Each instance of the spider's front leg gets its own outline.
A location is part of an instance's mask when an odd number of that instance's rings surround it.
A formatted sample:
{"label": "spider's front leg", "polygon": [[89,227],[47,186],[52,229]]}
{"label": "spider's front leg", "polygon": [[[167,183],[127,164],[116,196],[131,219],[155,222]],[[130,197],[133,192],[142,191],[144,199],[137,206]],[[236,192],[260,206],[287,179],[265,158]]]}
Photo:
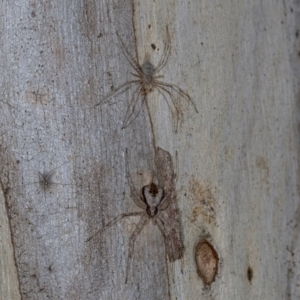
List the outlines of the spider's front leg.
{"label": "spider's front leg", "polygon": [[168,58],[170,54],[171,46],[171,41],[169,32],[168,27],[166,27],[167,31],[167,43],[166,43],[164,51],[162,56],[157,66],[154,71],[154,74],[156,74],[161,71],[162,68],[166,65]]}
{"label": "spider's front leg", "polygon": [[123,54],[133,69],[138,73],[142,73],[142,71],[140,65],[138,61],[137,52],[137,48],[136,50],[135,57],[132,57],[127,48],[126,47],[125,43],[123,41],[118,32],[117,31],[117,36],[122,47],[121,48]]}
{"label": "spider's front leg", "polygon": [[[179,108],[174,98],[170,92],[163,87],[162,87],[158,85],[156,87],[159,93],[162,95],[166,102],[170,110],[171,110],[172,116],[174,115],[174,112],[172,108],[175,108],[176,118],[176,128],[175,132],[177,133],[178,132],[179,124],[180,118],[181,120],[182,113]],[[169,95],[171,102],[170,104],[167,98],[163,92],[165,92]],[[154,83],[156,83],[155,81]]]}
{"label": "spider's front leg", "polygon": [[131,197],[135,203],[136,205],[144,210],[146,210],[147,206],[145,202],[144,202],[140,196],[140,194],[136,188],[135,187],[132,179],[130,175],[129,169],[128,158],[128,151],[126,147],[126,171],[128,183],[130,187]]}
{"label": "spider's front leg", "polygon": [[119,221],[123,219],[125,217],[136,216],[140,216],[144,214],[144,212],[133,212],[129,213],[123,213],[116,217],[105,225],[86,240],[86,242],[88,242],[96,235],[103,232],[108,228],[115,224]]}
{"label": "spider's front leg", "polygon": [[155,163],[157,170],[157,179],[160,184],[164,189],[165,193],[165,197],[162,200],[158,206],[158,212],[155,220],[156,224],[159,228],[164,237],[166,248],[168,255],[170,261],[174,261],[182,257],[184,248],[183,244],[182,233],[179,210],[176,197],[175,177],[173,164],[172,159],[170,153],[158,147],[157,146],[155,158]]}

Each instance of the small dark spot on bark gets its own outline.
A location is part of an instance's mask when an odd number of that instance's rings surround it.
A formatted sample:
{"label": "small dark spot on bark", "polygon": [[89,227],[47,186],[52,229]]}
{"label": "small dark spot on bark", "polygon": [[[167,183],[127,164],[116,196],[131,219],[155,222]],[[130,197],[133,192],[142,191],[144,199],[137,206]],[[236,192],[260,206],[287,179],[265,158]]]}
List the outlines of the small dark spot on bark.
{"label": "small dark spot on bark", "polygon": [[201,45],[203,45],[203,42],[201,42]]}
{"label": "small dark spot on bark", "polygon": [[247,277],[250,283],[252,281],[253,277],[253,269],[249,266],[247,270]]}
{"label": "small dark spot on bark", "polygon": [[293,13],[293,8],[290,9],[291,13]]}
{"label": "small dark spot on bark", "polygon": [[17,160],[16,163],[19,164],[20,162],[20,160]]}
{"label": "small dark spot on bark", "polygon": [[297,30],[295,34],[296,38],[300,37],[299,36],[299,30]]}
{"label": "small dark spot on bark", "polygon": [[152,49],[155,50],[156,49],[156,45],[155,44],[151,44]]}
{"label": "small dark spot on bark", "polygon": [[32,11],[31,13],[31,17],[36,17],[36,15],[35,11]]}
{"label": "small dark spot on bark", "polygon": [[151,28],[151,24],[149,24],[148,26],[149,30]]}

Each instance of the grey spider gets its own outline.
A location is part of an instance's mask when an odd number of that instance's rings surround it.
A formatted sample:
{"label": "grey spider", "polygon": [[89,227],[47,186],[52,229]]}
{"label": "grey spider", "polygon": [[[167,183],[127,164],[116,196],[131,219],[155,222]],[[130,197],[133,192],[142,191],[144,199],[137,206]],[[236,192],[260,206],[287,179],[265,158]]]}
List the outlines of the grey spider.
{"label": "grey spider", "polygon": [[[90,241],[95,235],[102,233],[111,226],[126,217],[139,216],[141,217],[135,229],[132,233],[129,240],[129,246],[126,270],[125,284],[127,282],[128,276],[132,258],[133,258],[135,240],[144,227],[148,224],[150,220],[156,225],[157,225],[163,236],[165,241],[166,249],[170,261],[172,262],[182,257],[184,247],[177,231],[176,227],[173,226],[174,220],[173,220],[169,220],[163,212],[168,208],[175,196],[175,193],[170,184],[166,184],[166,188],[162,188],[153,182],[148,185],[142,187],[140,194],[137,190],[129,173],[128,159],[128,155],[126,150],[126,171],[132,199],[139,208],[143,209],[143,211],[123,213],[113,219],[87,239],[86,242]],[[175,220],[176,219],[175,213],[172,214]],[[163,150],[159,148],[159,150]]]}
{"label": "grey spider", "polygon": [[[50,171],[46,172],[47,171],[39,172],[39,181],[33,183],[39,183],[41,186],[43,190],[48,190],[53,185],[68,185],[70,184],[66,184],[54,182],[52,181],[55,171],[59,168],[65,164],[69,162],[70,161],[66,161],[64,162]],[[32,182],[31,184],[33,184]]]}
{"label": "grey spider", "polygon": [[174,84],[164,82],[158,79],[164,77],[161,75],[157,75],[167,63],[171,48],[171,44],[169,32],[167,26],[167,42],[162,56],[156,68],[150,61],[147,54],[145,60],[142,64],[139,63],[138,58],[137,49],[135,49],[135,57],[131,56],[119,34],[117,31],[117,36],[122,47],[122,51],[126,59],[129,63],[136,73],[130,73],[138,79],[125,82],[102,99],[96,106],[100,105],[107,101],[111,97],[118,92],[126,87],[133,85],[137,85],[137,87],[133,93],[131,100],[128,107],[122,129],[126,128],[138,115],[144,102],[147,100],[147,96],[153,89],[157,89],[166,101],[170,109],[170,104],[167,99],[165,92],[168,95],[176,112],[177,124],[179,119],[180,110],[172,93],[173,91],[192,104],[196,112],[198,113],[197,107],[189,95],[178,86]]}
{"label": "grey spider", "polygon": [[[65,164],[69,162],[70,161],[66,161],[56,167],[50,171],[48,171],[38,172],[38,181],[36,181],[25,184],[25,186],[28,185],[39,184],[42,189],[42,190],[47,191],[54,185],[64,185],[62,186],[70,185],[70,184],[58,182],[53,182],[53,180],[52,180],[56,170]],[[15,185],[17,186],[9,187],[9,189],[21,187],[24,187],[24,185]]]}

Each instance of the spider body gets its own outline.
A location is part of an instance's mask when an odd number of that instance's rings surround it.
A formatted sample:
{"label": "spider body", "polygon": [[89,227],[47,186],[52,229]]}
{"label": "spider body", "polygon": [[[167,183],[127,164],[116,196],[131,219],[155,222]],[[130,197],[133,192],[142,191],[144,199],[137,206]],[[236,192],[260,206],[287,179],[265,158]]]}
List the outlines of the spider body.
{"label": "spider body", "polygon": [[42,172],[44,173],[39,172],[39,182],[43,189],[45,190],[49,189],[52,184],[53,184],[52,180],[54,173],[54,169],[53,171],[47,172]]}
{"label": "spider body", "polygon": [[152,184],[143,187],[141,191],[141,197],[147,207],[146,208],[146,213],[148,214],[149,218],[153,218],[157,215],[160,203],[163,201],[165,195],[164,190],[153,183],[150,183]]}
{"label": "spider body", "polygon": [[142,91],[143,94],[147,94],[151,92],[153,88],[153,84],[155,83],[155,79],[154,75],[155,69],[152,63],[148,61],[146,61],[141,67],[142,74],[141,74],[143,79],[142,82],[143,86]]}
{"label": "spider body", "polygon": [[[163,188],[152,182],[151,184],[142,187],[140,192],[137,190],[129,173],[129,168],[128,164],[127,151],[126,154],[126,171],[132,199],[138,207],[140,207],[143,211],[124,213],[114,218],[103,227],[87,239],[87,242],[91,240],[96,234],[104,232],[108,228],[124,218],[125,217],[140,216],[140,219],[135,229],[132,233],[129,240],[128,261],[127,259],[126,276],[125,282],[126,284],[129,272],[130,263],[132,259],[134,251],[134,244],[137,237],[142,230],[149,222],[151,220],[155,226],[157,225],[164,238],[169,260],[172,262],[182,257],[184,247],[181,238],[180,227],[177,221],[178,215],[178,211],[175,209],[171,211],[172,219],[167,216],[166,211],[169,206],[174,206],[175,193],[172,185],[173,183],[173,173],[164,183],[166,187]],[[165,155],[166,157],[169,153],[159,148],[158,147],[158,152],[160,156]],[[169,164],[171,164],[171,160],[169,160]]]}
{"label": "spider body", "polygon": [[42,172],[39,172],[39,179],[38,183],[40,184],[44,191],[45,190],[49,190],[52,185],[57,184],[59,185],[63,183],[57,183],[52,181],[54,174],[56,169],[60,168],[60,167],[68,162],[69,161],[66,161],[52,170],[47,172],[46,171]]}
{"label": "spider body", "polygon": [[141,67],[141,70],[144,75],[149,76],[149,79],[150,77],[152,82],[152,78],[155,72],[155,68],[153,64],[149,61],[145,61]]}
{"label": "spider body", "polygon": [[[169,33],[167,28],[167,34],[168,40],[162,56],[156,68],[150,61],[147,54],[143,64],[140,64],[137,57],[137,49],[134,57],[132,57],[126,48],[124,43],[118,33],[117,34],[119,40],[122,47],[122,52],[129,63],[136,73],[130,73],[138,79],[126,82],[114,90],[101,100],[96,106],[103,104],[107,100],[115,94],[125,88],[132,85],[136,85],[137,87],[134,92],[128,107],[124,123],[122,128],[126,128],[138,115],[144,102],[147,100],[147,95],[155,89],[163,96],[170,108],[173,107],[172,114],[176,112],[177,125],[180,114],[180,110],[177,101],[179,100],[174,97],[174,93],[183,98],[194,106],[195,111],[198,113],[198,111],[195,104],[187,93],[183,91],[180,87],[174,84],[164,82],[158,79],[164,76],[158,74],[166,64],[170,53],[171,46]],[[168,99],[165,94],[169,95],[169,101]]]}

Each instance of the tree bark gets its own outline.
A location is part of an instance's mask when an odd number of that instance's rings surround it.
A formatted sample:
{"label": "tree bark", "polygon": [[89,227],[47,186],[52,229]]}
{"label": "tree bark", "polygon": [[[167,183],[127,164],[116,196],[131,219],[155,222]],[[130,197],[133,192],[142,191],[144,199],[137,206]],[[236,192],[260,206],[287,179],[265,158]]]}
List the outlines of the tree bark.
{"label": "tree bark", "polygon": [[[292,1],[237,1],[152,1],[106,0],[25,1],[1,1],[1,25],[0,132],[1,186],[3,197],[1,204],[0,293],[7,299],[251,299],[299,299],[300,253],[299,225],[300,217],[298,156],[299,82],[299,4]],[[134,203],[129,177],[138,191],[154,179],[166,190],[172,189],[172,203],[163,214],[164,231],[150,221],[136,237],[127,280],[125,284],[130,238],[140,220],[140,216],[127,217],[97,234],[100,229],[120,214],[145,211]],[[172,48],[168,59],[158,75],[164,75],[160,80],[180,87],[194,102],[199,112],[177,87],[154,88],[147,96],[139,114],[126,128],[122,128],[127,110],[134,99],[135,86],[128,86],[97,106],[104,97],[122,84],[137,79],[126,55],[136,56],[140,64],[150,59],[154,66],[158,65],[168,44],[168,32]],[[179,249],[181,239],[184,246],[183,255],[174,255],[172,250]],[[159,149],[167,153],[161,164],[158,160]],[[209,266],[215,274],[203,276]],[[211,258],[208,263],[201,266],[201,258]],[[128,172],[126,168],[126,148],[128,153]],[[176,106],[180,117],[177,125]]]}

